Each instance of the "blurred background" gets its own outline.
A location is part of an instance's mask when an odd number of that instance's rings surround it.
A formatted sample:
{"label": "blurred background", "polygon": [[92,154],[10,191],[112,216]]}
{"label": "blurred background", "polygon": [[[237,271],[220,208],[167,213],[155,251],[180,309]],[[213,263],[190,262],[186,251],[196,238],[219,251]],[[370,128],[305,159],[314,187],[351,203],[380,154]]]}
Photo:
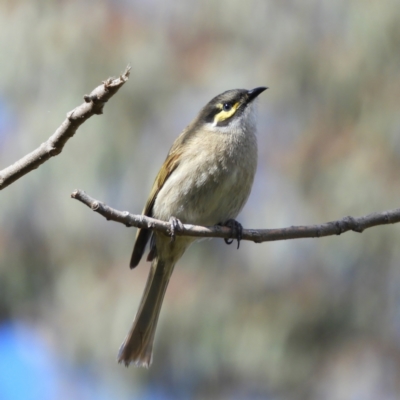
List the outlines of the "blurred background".
{"label": "blurred background", "polygon": [[0,399],[157,399],[390,400],[400,398],[400,225],[377,227],[360,234],[261,244],[242,242],[239,251],[217,239],[194,244],[176,266],[166,295],[157,332],[153,365],[148,371],[116,364],[117,351],[134,319],[150,266],[144,261],[132,272],[128,266],[136,230],[104,219],[69,196],[76,187],[118,209],[140,214],[156,175],[174,139],[212,97],[227,89],[270,86],[258,101],[259,167],[251,196],[239,219],[246,228],[273,228],[330,221],[349,215],[355,216],[400,207],[400,4],[398,0],[281,0],[230,0],[191,2],[180,0],[137,0],[57,1],[1,0],[0,5],[0,168],[6,167],[45,141],[83,97],[107,77],[120,74],[129,62],[132,67],[131,79],[105,107],[105,113],[86,122],[59,155],[0,192]]}

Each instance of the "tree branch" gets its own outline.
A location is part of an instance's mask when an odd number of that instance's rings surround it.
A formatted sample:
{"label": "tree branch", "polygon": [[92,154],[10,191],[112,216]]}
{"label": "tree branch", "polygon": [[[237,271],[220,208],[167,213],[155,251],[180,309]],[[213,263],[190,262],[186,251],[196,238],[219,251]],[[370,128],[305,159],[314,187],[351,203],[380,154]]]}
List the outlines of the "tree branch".
{"label": "tree branch", "polygon": [[[362,232],[366,229],[374,226],[381,225],[392,224],[400,222],[400,209],[393,210],[369,214],[365,216],[355,218],[350,216],[345,217],[339,220],[318,225],[304,226],[294,226],[286,228],[276,229],[243,229],[242,235],[242,239],[252,241],[258,243],[269,241],[273,241],[304,238],[316,238],[334,235],[339,235],[347,231]],[[126,211],[119,211],[110,207],[107,205],[92,198],[83,191],[77,189],[70,196],[80,201],[109,220],[119,222],[129,227],[131,226],[153,230],[157,230],[166,234],[170,234],[170,223],[141,215],[133,215]],[[219,226],[205,227],[188,224],[184,224],[182,230],[176,230],[176,235],[198,237],[232,238],[231,228]]]}
{"label": "tree branch", "polygon": [[67,118],[47,141],[43,143],[35,150],[25,156],[10,166],[0,171],[0,191],[29,172],[35,169],[52,157],[60,154],[65,144],[75,133],[81,124],[83,124],[87,119],[96,114],[102,114],[104,105],[124,84],[129,78],[131,66],[128,66],[120,77],[115,79],[109,78],[96,88],[88,95],[84,95],[85,102],[67,114]]}

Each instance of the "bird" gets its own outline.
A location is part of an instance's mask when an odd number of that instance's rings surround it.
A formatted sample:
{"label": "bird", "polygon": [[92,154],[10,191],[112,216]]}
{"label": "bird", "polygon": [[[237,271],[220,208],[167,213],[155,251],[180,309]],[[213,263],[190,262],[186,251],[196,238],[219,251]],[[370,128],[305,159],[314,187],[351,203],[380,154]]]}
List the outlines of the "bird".
{"label": "bird", "polygon": [[[157,323],[166,290],[175,265],[189,246],[195,241],[195,237],[175,236],[176,230],[186,223],[205,226],[220,225],[229,226],[240,244],[242,226],[235,219],[247,201],[252,187],[257,165],[257,152],[255,99],[268,87],[258,87],[251,90],[241,89],[228,90],[216,96],[203,107],[197,116],[182,132],[175,140],[155,180],[142,214],[151,217],[170,222],[171,237],[161,233],[143,228],[138,229],[130,263],[131,270],[138,265],[145,251],[146,245],[150,241],[150,249],[146,260],[152,263],[140,305],[132,326],[120,348],[117,362],[147,368],[151,365],[153,357],[153,345]],[[225,239],[226,243],[231,244],[232,240]]]}

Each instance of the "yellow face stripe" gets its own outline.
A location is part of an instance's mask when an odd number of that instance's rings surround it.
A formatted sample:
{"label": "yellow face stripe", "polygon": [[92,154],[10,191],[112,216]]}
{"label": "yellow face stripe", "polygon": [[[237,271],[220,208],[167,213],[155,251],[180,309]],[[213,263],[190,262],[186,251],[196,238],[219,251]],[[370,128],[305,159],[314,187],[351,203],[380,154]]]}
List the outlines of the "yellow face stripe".
{"label": "yellow face stripe", "polygon": [[229,118],[233,115],[234,115],[238,108],[240,104],[238,101],[237,103],[235,103],[229,111],[224,111],[222,108],[223,108],[223,104],[220,104],[216,107],[221,108],[221,110],[218,114],[215,115],[214,119],[214,123],[215,125]]}

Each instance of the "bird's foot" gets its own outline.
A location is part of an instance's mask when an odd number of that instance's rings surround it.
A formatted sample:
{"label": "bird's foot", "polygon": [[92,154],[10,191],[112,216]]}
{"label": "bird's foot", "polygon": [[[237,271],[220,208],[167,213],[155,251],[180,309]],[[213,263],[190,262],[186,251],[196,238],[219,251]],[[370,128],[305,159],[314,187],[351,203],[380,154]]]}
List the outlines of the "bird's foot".
{"label": "bird's foot", "polygon": [[181,221],[177,218],[173,216],[171,216],[169,220],[170,226],[170,232],[171,242],[175,242],[176,232],[177,231],[183,230],[183,225]]}
{"label": "bird's foot", "polygon": [[242,239],[242,234],[243,228],[241,224],[237,221],[233,219],[229,219],[224,223],[220,225],[228,227],[231,229],[233,238],[224,238],[225,243],[229,245],[233,243],[234,239],[236,239],[238,244],[237,243],[237,248],[238,250],[240,246],[240,242]]}

